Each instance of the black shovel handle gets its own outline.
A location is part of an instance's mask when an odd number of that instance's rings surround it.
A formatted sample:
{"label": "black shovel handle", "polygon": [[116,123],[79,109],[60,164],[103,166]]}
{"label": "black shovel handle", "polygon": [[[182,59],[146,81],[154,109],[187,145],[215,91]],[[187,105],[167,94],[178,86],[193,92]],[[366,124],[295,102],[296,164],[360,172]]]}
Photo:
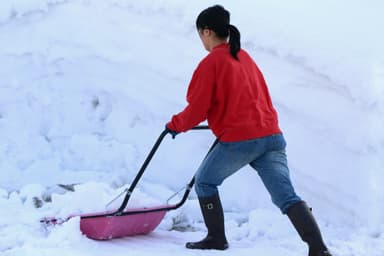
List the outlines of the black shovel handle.
{"label": "black shovel handle", "polygon": [[[168,133],[167,129],[165,129],[160,135],[152,148],[140,169],[134,180],[128,190],[121,205],[117,211],[111,214],[117,216],[122,214],[127,205],[131,195],[134,189],[144,173],[148,165],[149,164],[160,145],[164,138]],[[186,194],[183,198],[183,204],[188,195],[190,190],[194,183],[194,178],[193,178],[190,183],[187,189],[188,194]],[[209,127],[205,125],[200,125],[202,126],[197,126],[192,128],[192,130],[204,130],[209,129]]]}
{"label": "black shovel handle", "polygon": [[[170,207],[166,209],[168,210],[174,210],[179,208],[184,204],[187,199],[189,194],[192,189],[193,186],[195,182],[195,176],[193,176],[193,177],[189,183],[188,184],[186,188],[186,190],[180,202]],[[217,144],[219,140],[217,139],[216,139],[208,151],[204,159],[206,158],[216,145]]]}

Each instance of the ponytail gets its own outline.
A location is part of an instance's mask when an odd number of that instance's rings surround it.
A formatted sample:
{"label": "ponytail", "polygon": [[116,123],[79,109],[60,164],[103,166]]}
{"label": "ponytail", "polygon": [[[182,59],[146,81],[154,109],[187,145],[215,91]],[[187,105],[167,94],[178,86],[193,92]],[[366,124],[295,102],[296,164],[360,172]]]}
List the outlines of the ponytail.
{"label": "ponytail", "polygon": [[233,57],[237,60],[238,60],[238,58],[237,54],[240,50],[241,48],[240,37],[240,33],[238,29],[233,25],[229,24],[228,26],[229,30],[229,38],[230,52]]}
{"label": "ponytail", "polygon": [[234,26],[230,24],[230,13],[223,7],[219,5],[215,5],[202,11],[198,16],[196,20],[196,25],[197,29],[205,29],[207,28],[214,31],[219,38],[225,39],[229,37],[229,41],[230,51],[231,55],[238,61],[238,57],[237,55],[241,48],[240,39],[240,33],[238,29]]}

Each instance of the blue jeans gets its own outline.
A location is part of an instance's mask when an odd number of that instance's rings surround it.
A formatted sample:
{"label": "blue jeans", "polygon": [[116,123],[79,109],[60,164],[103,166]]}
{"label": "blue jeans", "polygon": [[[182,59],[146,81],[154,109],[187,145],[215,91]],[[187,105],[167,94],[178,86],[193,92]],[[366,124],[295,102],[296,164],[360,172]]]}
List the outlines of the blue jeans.
{"label": "blue jeans", "polygon": [[287,158],[285,152],[286,143],[282,134],[278,134],[251,140],[236,142],[218,142],[212,150],[203,161],[198,170],[195,177],[195,188],[196,192],[199,197],[208,197],[218,193],[217,186],[221,185],[224,180],[248,164],[257,171],[270,195],[273,203],[285,214],[290,206],[302,200],[295,194],[295,192],[289,176],[289,169],[287,165]]}

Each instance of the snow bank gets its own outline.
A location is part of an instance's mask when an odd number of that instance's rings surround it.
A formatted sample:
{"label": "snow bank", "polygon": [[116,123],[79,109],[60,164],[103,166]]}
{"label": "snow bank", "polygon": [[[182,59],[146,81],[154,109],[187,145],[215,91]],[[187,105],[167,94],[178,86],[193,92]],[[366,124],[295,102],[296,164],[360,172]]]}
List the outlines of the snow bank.
{"label": "snow bank", "polygon": [[[9,210],[0,214],[1,238],[0,251],[10,250],[9,255],[21,255],[36,248],[46,248],[49,255],[61,239],[68,244],[60,248],[63,252],[72,253],[71,245],[75,244],[80,251],[96,245],[84,241],[76,228],[78,220],[74,219],[59,230],[48,231],[35,224],[39,218],[48,214],[61,215],[102,210],[106,203],[130,183],[170,116],[184,107],[186,87],[196,65],[206,54],[201,46],[194,27],[196,15],[215,1],[151,1],[112,0],[100,1],[37,1],[16,0],[1,2],[0,8],[0,208]],[[384,212],[384,191],[382,185],[384,160],[384,90],[383,34],[378,32],[383,26],[381,1],[335,1],[310,2],[298,0],[289,1],[222,1],[232,13],[232,22],[241,30],[243,46],[257,61],[267,79],[288,143],[288,153],[292,178],[300,195],[312,206],[333,246],[340,255],[349,255],[353,249],[365,254],[361,248],[377,248],[382,240]],[[221,191],[230,238],[246,248],[258,241],[259,249],[282,255],[306,250],[292,245],[291,230],[273,205],[256,173],[249,168],[245,168],[223,184]],[[135,203],[157,204],[189,181],[214,139],[210,132],[202,131],[179,135],[176,140],[165,139],[139,185]],[[168,246],[175,248],[172,230],[205,231],[194,193],[183,208],[168,215],[160,228],[169,238]],[[53,201],[37,209],[34,197],[43,197],[49,195]],[[56,184],[78,184],[75,192],[58,190]],[[281,247],[268,247],[274,236],[282,242]],[[250,252],[237,248],[237,256]],[[97,195],[100,200],[86,200]],[[169,255],[169,249],[161,252]]]}
{"label": "snow bank", "polygon": [[20,18],[36,13],[43,13],[47,12],[49,8],[55,5],[63,3],[68,2],[67,0],[18,0],[14,1],[6,1],[1,4],[0,13],[0,25],[16,18]]}

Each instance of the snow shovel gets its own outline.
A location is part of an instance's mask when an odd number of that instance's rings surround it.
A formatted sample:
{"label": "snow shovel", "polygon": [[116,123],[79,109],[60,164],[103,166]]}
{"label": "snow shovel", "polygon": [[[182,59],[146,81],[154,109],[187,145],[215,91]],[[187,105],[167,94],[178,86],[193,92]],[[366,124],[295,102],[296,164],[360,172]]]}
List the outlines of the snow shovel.
{"label": "snow shovel", "polygon": [[[135,178],[129,188],[123,192],[125,195],[124,199],[120,207],[116,210],[89,214],[85,214],[69,216],[65,219],[49,218],[45,218],[39,221],[47,225],[53,225],[62,223],[73,217],[80,217],[80,231],[89,238],[97,240],[108,240],[114,238],[146,234],[154,230],[159,224],[165,215],[167,211],[178,209],[180,207],[184,204],[194,184],[194,176],[186,187],[184,194],[180,202],[171,205],[169,204],[153,207],[148,207],[129,209],[125,209],[132,193],[162,141],[167,134],[165,129],[160,135],[144,162]],[[209,129],[209,126],[197,126],[191,129],[198,130]],[[216,140],[209,151],[212,149],[217,142]],[[116,198],[111,201],[112,203]]]}

